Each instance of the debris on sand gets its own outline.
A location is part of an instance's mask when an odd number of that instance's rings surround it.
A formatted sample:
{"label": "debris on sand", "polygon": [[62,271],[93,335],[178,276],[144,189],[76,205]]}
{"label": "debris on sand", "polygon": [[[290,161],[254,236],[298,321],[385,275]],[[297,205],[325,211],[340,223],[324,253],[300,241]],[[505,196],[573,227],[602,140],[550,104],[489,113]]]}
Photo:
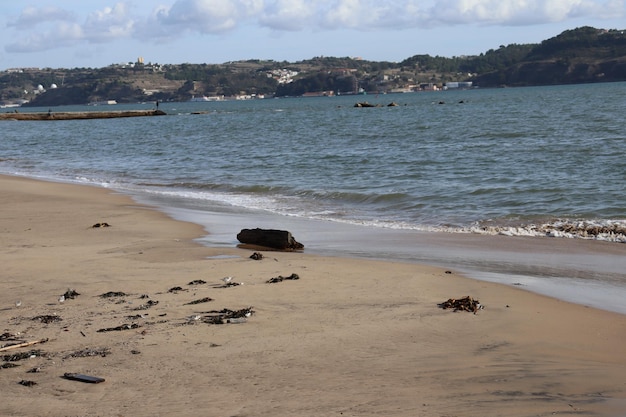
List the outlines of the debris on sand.
{"label": "debris on sand", "polygon": [[439,307],[445,309],[450,309],[452,308],[454,312],[458,311],[462,311],[473,312],[474,314],[479,310],[484,309],[484,306],[478,301],[469,296],[466,296],[459,299],[454,299],[452,298],[442,303],[438,304]]}
{"label": "debris on sand", "polygon": [[108,223],[104,222],[100,222],[93,225],[92,228],[97,228],[110,227],[110,225]]}
{"label": "debris on sand", "polygon": [[115,292],[114,291],[110,291],[102,294],[98,297],[104,298],[123,297],[128,295],[123,292],[119,291]]}
{"label": "debris on sand", "polygon": [[300,278],[297,274],[293,273],[290,276],[286,277],[280,276],[269,279],[266,283],[276,283],[281,282],[285,280],[297,280]]}
{"label": "debris on sand", "polygon": [[105,379],[100,377],[81,374],[73,373],[66,373],[62,376],[66,379],[72,380],[89,383],[100,383],[105,381]]}
{"label": "debris on sand", "polygon": [[140,310],[146,310],[158,304],[160,302],[156,301],[150,300],[149,301],[145,303],[134,309],[135,311]]}
{"label": "debris on sand", "polygon": [[209,324],[243,323],[247,321],[247,318],[251,316],[254,312],[252,306],[238,310],[223,309],[218,311],[215,310],[204,313],[208,315],[201,317],[202,322]]}
{"label": "debris on sand", "polygon": [[35,381],[25,380],[21,380],[19,383],[19,384],[24,386],[31,387],[37,384]]}
{"label": "debris on sand", "polygon": [[0,341],[12,341],[21,340],[14,334],[7,332],[0,334]]}
{"label": "debris on sand", "polygon": [[63,295],[63,296],[66,301],[68,299],[72,299],[81,294],[77,293],[74,289],[68,289]]}
{"label": "debris on sand", "polygon": [[9,362],[6,362],[0,365],[0,369],[5,369],[12,368],[20,366],[20,365]]}
{"label": "debris on sand", "polygon": [[76,351],[68,354],[62,358],[65,359],[74,358],[91,357],[97,357],[95,356],[106,357],[111,352],[110,348],[105,347],[103,348],[87,348]]}
{"label": "debris on sand", "polygon": [[204,297],[204,298],[196,300],[190,302],[185,304],[186,305],[193,305],[212,301],[214,300],[208,297]]}
{"label": "debris on sand", "polygon": [[0,351],[5,351],[14,349],[18,348],[31,346],[35,344],[38,344],[47,342],[49,340],[46,338],[44,339],[36,340],[32,341],[13,344],[6,345],[0,348]]}
{"label": "debris on sand", "polygon": [[257,260],[262,260],[263,258],[263,254],[259,252],[254,252],[250,257],[250,259]]}
{"label": "debris on sand", "polygon": [[5,362],[14,362],[35,357],[43,356],[41,350],[31,350],[29,351],[12,354],[0,356],[0,360],[1,359]]}
{"label": "debris on sand", "polygon": [[206,284],[206,281],[205,281],[201,279],[196,279],[198,280],[194,280],[188,283],[188,285],[197,285]]}
{"label": "debris on sand", "polygon": [[134,329],[141,327],[139,324],[134,323],[132,324],[126,324],[115,327],[99,329],[97,332],[101,332],[118,331]]}
{"label": "debris on sand", "polygon": [[57,315],[40,315],[32,318],[33,321],[40,321],[41,323],[48,324],[54,322],[62,321],[61,317]]}

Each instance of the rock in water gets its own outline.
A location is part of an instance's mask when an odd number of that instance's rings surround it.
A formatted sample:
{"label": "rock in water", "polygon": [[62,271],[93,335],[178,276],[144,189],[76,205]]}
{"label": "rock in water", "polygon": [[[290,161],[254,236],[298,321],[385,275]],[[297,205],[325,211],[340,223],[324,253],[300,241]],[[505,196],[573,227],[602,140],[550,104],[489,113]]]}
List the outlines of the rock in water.
{"label": "rock in water", "polygon": [[237,238],[241,243],[254,245],[283,250],[300,250],[304,248],[304,245],[296,241],[293,237],[290,232],[281,230],[265,229],[255,228],[257,229],[242,229],[238,235],[237,233]]}

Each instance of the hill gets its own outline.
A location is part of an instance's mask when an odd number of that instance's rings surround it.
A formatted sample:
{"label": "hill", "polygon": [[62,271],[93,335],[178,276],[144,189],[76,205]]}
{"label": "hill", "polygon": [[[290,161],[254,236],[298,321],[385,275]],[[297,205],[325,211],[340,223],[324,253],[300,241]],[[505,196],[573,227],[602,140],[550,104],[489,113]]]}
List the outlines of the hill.
{"label": "hill", "polygon": [[12,69],[0,74],[0,103],[23,103],[34,106],[50,106],[114,100],[119,103],[129,103],[151,101],[187,101],[194,97],[216,99],[285,96],[352,94],[363,92],[389,92],[430,90],[459,84],[483,87],[544,85],[617,81],[626,81],[626,36],[623,30],[610,30],[582,27],[564,32],[539,44],[513,44],[489,50],[477,56],[444,57],[425,55],[415,55],[398,63],[369,61],[354,58],[318,57],[293,63],[268,60],[252,60],[212,64],[189,64],[167,65],[138,62],[95,69],[89,68],[59,69]]}

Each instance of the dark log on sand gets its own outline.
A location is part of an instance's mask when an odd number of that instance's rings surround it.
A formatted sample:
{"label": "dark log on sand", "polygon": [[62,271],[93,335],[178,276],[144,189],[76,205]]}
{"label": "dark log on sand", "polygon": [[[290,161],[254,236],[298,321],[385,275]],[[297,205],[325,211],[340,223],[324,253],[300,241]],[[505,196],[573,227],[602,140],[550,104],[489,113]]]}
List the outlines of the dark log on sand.
{"label": "dark log on sand", "polygon": [[304,245],[296,241],[293,237],[290,232],[281,230],[265,229],[256,228],[258,229],[242,229],[238,235],[237,233],[237,238],[241,243],[281,250],[300,250],[304,248]]}
{"label": "dark log on sand", "polygon": [[133,117],[156,116],[166,115],[166,113],[160,110],[130,110],[128,111],[109,111],[87,112],[55,112],[37,113],[33,112],[20,113],[14,112],[0,113],[0,120],[65,120],[88,119],[101,119],[116,118]]}

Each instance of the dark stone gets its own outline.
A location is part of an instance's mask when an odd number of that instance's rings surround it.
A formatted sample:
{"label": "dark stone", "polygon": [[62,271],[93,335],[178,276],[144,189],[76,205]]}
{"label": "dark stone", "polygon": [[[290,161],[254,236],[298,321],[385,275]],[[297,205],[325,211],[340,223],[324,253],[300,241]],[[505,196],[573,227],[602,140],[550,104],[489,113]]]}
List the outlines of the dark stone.
{"label": "dark stone", "polygon": [[296,241],[293,237],[290,232],[281,230],[265,229],[255,228],[257,229],[242,229],[238,235],[237,233],[237,239],[242,243],[282,250],[300,250],[304,248],[304,245]]}

